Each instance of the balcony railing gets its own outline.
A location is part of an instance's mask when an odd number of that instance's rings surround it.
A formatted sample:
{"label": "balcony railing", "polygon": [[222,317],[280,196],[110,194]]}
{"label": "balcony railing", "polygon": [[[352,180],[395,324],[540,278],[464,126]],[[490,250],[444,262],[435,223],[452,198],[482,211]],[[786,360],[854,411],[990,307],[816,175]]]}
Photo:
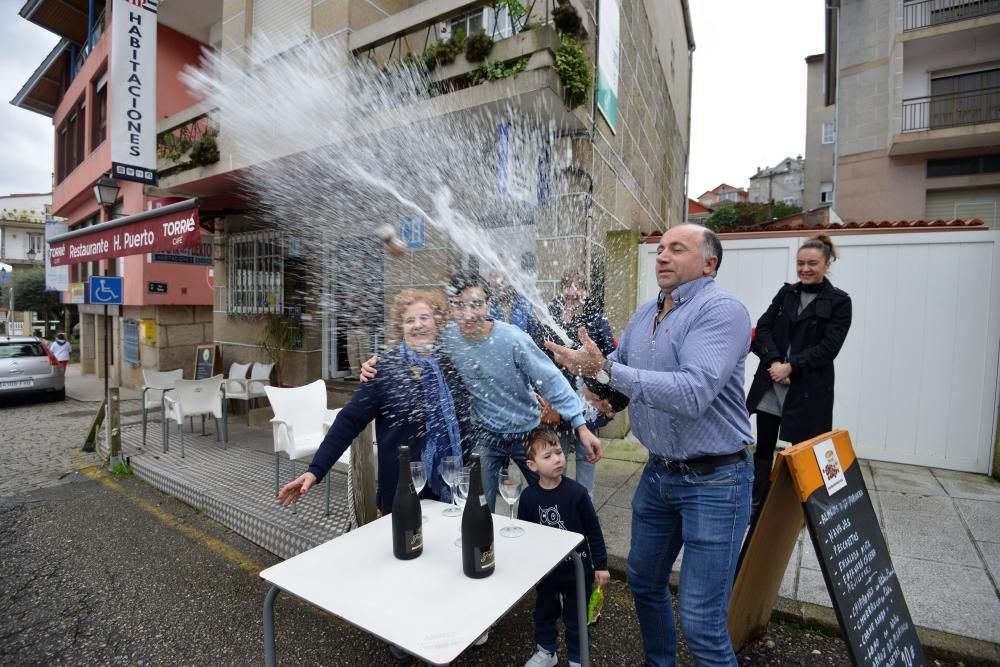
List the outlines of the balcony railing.
{"label": "balcony railing", "polygon": [[934,95],[903,100],[902,107],[902,132],[921,131],[994,122],[1000,122],[1000,86],[958,93]]}
{"label": "balcony railing", "polygon": [[917,2],[909,2],[904,5],[904,32],[1000,12],[1000,0],[925,0]]}

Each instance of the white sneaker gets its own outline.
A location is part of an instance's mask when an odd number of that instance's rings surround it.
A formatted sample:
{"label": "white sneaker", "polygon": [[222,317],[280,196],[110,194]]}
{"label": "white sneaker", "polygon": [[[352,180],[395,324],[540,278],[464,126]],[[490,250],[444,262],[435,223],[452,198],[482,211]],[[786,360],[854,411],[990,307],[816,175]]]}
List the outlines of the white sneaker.
{"label": "white sneaker", "polygon": [[556,667],[558,660],[556,653],[550,653],[539,645],[536,646],[536,651],[526,663],[524,667]]}
{"label": "white sneaker", "polygon": [[473,644],[475,646],[481,646],[485,644],[488,640],[489,636],[489,630],[487,630],[474,641]]}
{"label": "white sneaker", "polygon": [[572,667],[582,667],[581,663],[572,661],[569,661],[569,666]]}

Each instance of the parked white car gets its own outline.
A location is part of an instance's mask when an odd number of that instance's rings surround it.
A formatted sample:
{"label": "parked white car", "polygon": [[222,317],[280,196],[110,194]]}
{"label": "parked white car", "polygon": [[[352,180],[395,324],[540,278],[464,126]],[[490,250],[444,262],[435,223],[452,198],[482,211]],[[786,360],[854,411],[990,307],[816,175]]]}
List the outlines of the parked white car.
{"label": "parked white car", "polygon": [[0,335],[0,399],[17,395],[32,394],[43,395],[60,402],[65,399],[64,371],[42,339],[32,336],[14,336]]}

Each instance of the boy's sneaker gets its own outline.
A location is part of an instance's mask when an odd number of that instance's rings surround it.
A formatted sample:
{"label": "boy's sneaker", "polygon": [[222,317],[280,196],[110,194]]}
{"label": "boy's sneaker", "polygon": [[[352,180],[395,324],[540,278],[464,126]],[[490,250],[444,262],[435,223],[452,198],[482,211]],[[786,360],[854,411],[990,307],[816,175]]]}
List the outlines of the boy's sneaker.
{"label": "boy's sneaker", "polygon": [[581,663],[572,661],[569,661],[569,666],[572,667],[582,667]]}
{"label": "boy's sneaker", "polygon": [[536,646],[536,651],[526,663],[524,667],[556,667],[558,660],[556,653],[550,653],[539,645]]}

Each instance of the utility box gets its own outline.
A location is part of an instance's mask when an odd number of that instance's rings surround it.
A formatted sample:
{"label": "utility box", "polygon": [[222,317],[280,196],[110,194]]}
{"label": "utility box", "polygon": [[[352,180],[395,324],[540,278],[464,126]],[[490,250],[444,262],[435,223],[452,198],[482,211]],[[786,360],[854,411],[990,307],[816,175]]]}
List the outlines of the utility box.
{"label": "utility box", "polygon": [[157,341],[157,325],[155,319],[144,319],[140,321],[140,338],[143,343],[149,345],[156,345]]}

